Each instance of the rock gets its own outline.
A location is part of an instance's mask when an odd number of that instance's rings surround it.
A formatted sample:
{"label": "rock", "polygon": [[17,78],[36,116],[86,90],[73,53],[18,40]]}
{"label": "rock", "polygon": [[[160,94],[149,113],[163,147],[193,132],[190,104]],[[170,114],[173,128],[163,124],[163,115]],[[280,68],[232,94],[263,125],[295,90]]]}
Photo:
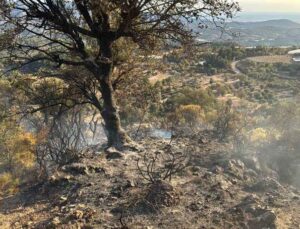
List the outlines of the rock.
{"label": "rock", "polygon": [[91,208],[86,208],[84,211],[84,216],[85,220],[89,221],[91,219],[95,216],[96,212],[97,211]]}
{"label": "rock", "polygon": [[215,166],[210,170],[214,173],[219,174],[224,172],[224,169],[222,167],[218,166]]}
{"label": "rock", "polygon": [[242,158],[243,161],[247,168],[251,169],[257,172],[260,172],[261,170],[261,166],[257,157],[252,155],[248,155],[250,156],[246,156]]}
{"label": "rock", "polygon": [[240,160],[231,159],[231,160],[223,162],[220,166],[224,169],[224,172],[230,174],[230,175],[239,179],[244,179],[245,167],[244,163]]}
{"label": "rock", "polygon": [[222,174],[215,174],[210,172],[206,172],[202,178],[206,181],[200,182],[204,185],[209,185],[210,187],[210,191],[212,192],[216,192],[222,190],[227,190],[233,185],[231,181]]}
{"label": "rock", "polygon": [[198,139],[198,143],[201,144],[206,144],[210,141],[209,140],[202,136]]}
{"label": "rock", "polygon": [[110,147],[106,149],[105,150],[106,153],[110,153],[121,152],[118,150],[114,147]]}
{"label": "rock", "polygon": [[241,207],[252,204],[257,204],[259,201],[259,199],[257,195],[253,194],[246,196],[238,206],[237,204],[237,207]]}
{"label": "rock", "polygon": [[128,188],[133,187],[135,187],[135,182],[132,180],[128,180],[126,181],[127,183],[126,187]]}
{"label": "rock", "polygon": [[112,147],[111,147],[107,149],[106,152],[106,158],[107,160],[111,160],[120,159],[124,157],[123,153],[122,153],[114,148]]}
{"label": "rock", "polygon": [[204,179],[211,179],[211,178],[214,174],[212,172],[209,171],[205,172],[205,174],[201,177]]}
{"label": "rock", "polygon": [[202,170],[203,169],[199,166],[192,166],[191,165],[190,170],[192,173],[196,173],[200,174],[200,173]]}
{"label": "rock", "polygon": [[[13,224],[9,225],[10,226],[12,226],[12,228],[17,229],[22,229],[23,227],[23,225],[19,222],[14,222]],[[10,228],[8,226],[8,224],[7,227],[4,228]],[[0,225],[3,226],[1,223]]]}
{"label": "rock", "polygon": [[[261,228],[269,228],[271,229],[276,228],[276,214],[265,206],[262,206],[262,204],[259,200],[259,198],[255,195],[250,195],[245,198],[244,198],[242,202],[236,206],[233,210],[236,211],[240,212],[239,216],[244,217],[239,221],[244,221],[246,228],[254,229]],[[235,215],[237,215],[236,212]]]}
{"label": "rock", "polygon": [[61,196],[60,199],[62,201],[67,201],[67,197],[63,196]]}
{"label": "rock", "polygon": [[[123,184],[118,185],[112,188],[111,192],[110,192],[114,197],[118,197],[118,198],[122,197],[123,194],[126,190],[135,186],[134,182],[130,180],[126,180],[126,183],[123,182]],[[118,182],[117,182],[115,183],[120,183]]]}
{"label": "rock", "polygon": [[67,202],[68,198],[65,196],[60,196],[59,201],[59,205],[65,205]]}
{"label": "rock", "polygon": [[258,182],[251,186],[246,187],[247,192],[248,191],[255,192],[280,192],[284,191],[284,188],[279,182],[272,178],[266,178]]}
{"label": "rock", "polygon": [[97,212],[93,209],[83,204],[78,204],[73,206],[68,209],[65,210],[65,213],[69,213],[69,219],[78,220],[80,220],[85,219],[83,220],[88,221],[93,218],[96,213]]}
{"label": "rock", "polygon": [[248,223],[249,227],[254,229],[259,228],[266,228],[275,229],[276,227],[276,218],[277,218],[274,212],[269,210],[266,210],[266,212],[259,216],[255,218],[250,220]]}
{"label": "rock", "polygon": [[48,184],[52,185],[50,186],[55,186],[65,183],[69,183],[71,181],[72,177],[67,175],[54,175],[50,176],[50,177],[48,181]]}
{"label": "rock", "polygon": [[23,226],[29,227],[29,228],[33,226],[34,222],[30,221],[29,221]]}
{"label": "rock", "polygon": [[232,159],[228,161],[227,165],[227,169],[232,170],[238,169],[236,168],[243,169],[244,171],[245,167],[244,163],[240,160],[238,160]]}
{"label": "rock", "polygon": [[221,181],[220,179],[218,183],[220,187],[222,190],[228,190],[232,185],[233,184],[229,181],[227,181],[223,179]]}
{"label": "rock", "polygon": [[72,164],[63,166],[62,169],[64,172],[68,172],[75,175],[81,174],[82,175],[87,175],[93,173],[105,173],[104,169],[96,166],[97,165],[90,165],[82,163],[74,163]]}
{"label": "rock", "polygon": [[84,212],[80,210],[74,210],[71,215],[72,217],[73,218],[79,220],[77,219],[82,219],[84,215]]}
{"label": "rock", "polygon": [[61,224],[61,222],[59,218],[60,217],[54,217],[51,222],[50,225],[55,226],[59,226],[57,225]]}
{"label": "rock", "polygon": [[246,175],[251,177],[256,178],[258,175],[255,171],[251,169],[247,169],[246,171]]}

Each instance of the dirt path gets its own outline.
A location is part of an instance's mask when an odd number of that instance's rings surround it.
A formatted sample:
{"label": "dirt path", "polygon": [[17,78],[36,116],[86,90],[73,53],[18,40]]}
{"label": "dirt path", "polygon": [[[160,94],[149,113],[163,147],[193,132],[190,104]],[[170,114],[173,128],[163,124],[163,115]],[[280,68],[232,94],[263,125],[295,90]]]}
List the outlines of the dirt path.
{"label": "dirt path", "polygon": [[261,56],[247,57],[247,58],[235,61],[234,60],[231,64],[231,67],[232,71],[236,74],[242,74],[242,72],[238,69],[237,64],[242,61],[245,60],[249,60],[254,62],[263,63],[284,63],[288,64],[292,62],[291,57],[287,55],[273,55],[269,56]]}
{"label": "dirt path", "polygon": [[236,74],[242,74],[242,72],[237,68],[237,64],[242,60],[237,60],[239,61],[235,61],[231,63],[231,67],[232,71]]}

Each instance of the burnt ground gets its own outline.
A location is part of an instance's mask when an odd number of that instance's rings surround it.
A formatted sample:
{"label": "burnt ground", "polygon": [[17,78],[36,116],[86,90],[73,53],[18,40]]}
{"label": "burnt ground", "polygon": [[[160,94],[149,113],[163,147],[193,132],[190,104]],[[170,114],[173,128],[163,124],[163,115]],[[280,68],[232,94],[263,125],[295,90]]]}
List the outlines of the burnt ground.
{"label": "burnt ground", "polygon": [[[172,142],[172,151],[179,154],[188,155],[190,159],[187,166],[172,177],[171,181],[163,181],[152,184],[142,177],[137,167],[137,161],[142,158],[145,153],[154,153],[164,154],[169,142],[161,139],[147,138],[139,141],[140,150],[128,151],[121,153],[113,149],[106,152],[102,149],[89,149],[83,152],[79,160],[71,164],[65,165],[52,175],[47,181],[25,188],[15,195],[0,199],[0,228],[131,228],[251,228],[255,229],[264,228],[300,228],[300,192],[293,187],[277,182],[276,177],[268,176],[253,164],[239,156],[233,155],[230,144],[220,143],[208,137],[198,135],[192,138],[183,138]],[[141,165],[141,169],[146,168]]]}

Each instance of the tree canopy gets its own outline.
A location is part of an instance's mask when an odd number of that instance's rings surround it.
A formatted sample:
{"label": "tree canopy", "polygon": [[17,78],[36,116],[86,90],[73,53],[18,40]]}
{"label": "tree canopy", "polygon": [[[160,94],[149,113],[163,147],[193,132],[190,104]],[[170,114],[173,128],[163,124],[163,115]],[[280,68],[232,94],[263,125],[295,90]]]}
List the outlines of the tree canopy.
{"label": "tree canopy", "polygon": [[[100,71],[99,66],[95,62],[102,62],[113,61],[101,56],[101,47],[104,42],[113,42],[122,37],[129,37],[144,46],[152,38],[156,38],[172,40],[183,40],[197,34],[191,30],[187,23],[198,23],[199,26],[203,26],[208,19],[221,19],[225,17],[231,17],[239,9],[237,3],[224,0],[213,1],[211,0],[170,0],[166,1],[154,0],[130,0],[126,1],[120,0],[105,1],[91,0],[74,0],[70,1],[56,0],[21,0],[17,1],[13,0],[1,0],[1,8],[3,20],[2,27],[4,29],[2,35],[16,33],[20,36],[15,36],[14,42],[9,42],[10,47],[26,53],[28,61],[35,61],[43,59],[49,60],[55,62],[59,65],[63,64],[79,66],[80,65],[86,66],[93,71]],[[20,53],[14,57],[21,58]],[[38,36],[40,41],[35,40]]]}
{"label": "tree canopy", "polygon": [[[19,0],[0,0],[1,22],[1,49],[6,50],[6,55],[2,58],[15,62],[11,69],[37,62],[55,63],[52,67],[71,66],[78,69],[83,68],[89,72],[83,78],[81,74],[64,74],[59,76],[64,80],[75,82],[86,99],[100,111],[109,134],[108,140],[114,144],[124,138],[124,134],[120,137],[121,130],[118,112],[113,93],[114,85],[111,78],[112,70],[115,65],[113,46],[120,38],[129,39],[143,47],[152,46],[159,40],[166,42],[189,41],[197,35],[198,29],[193,29],[196,23],[200,30],[208,20],[222,20],[232,17],[235,12],[239,10],[238,3],[229,0],[113,0]],[[120,49],[126,50],[128,46],[124,45]],[[188,25],[193,23],[193,27]],[[87,77],[90,73],[91,77]]]}

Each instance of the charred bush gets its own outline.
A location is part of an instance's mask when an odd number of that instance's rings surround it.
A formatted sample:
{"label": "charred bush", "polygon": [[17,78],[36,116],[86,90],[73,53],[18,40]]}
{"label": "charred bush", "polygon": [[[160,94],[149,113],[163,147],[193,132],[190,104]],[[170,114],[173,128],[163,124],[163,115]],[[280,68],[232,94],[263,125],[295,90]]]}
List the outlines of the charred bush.
{"label": "charred bush", "polygon": [[163,151],[157,151],[154,153],[145,153],[141,159],[137,161],[137,167],[140,175],[147,181],[153,184],[163,181],[171,181],[173,176],[181,172],[188,166],[190,158],[186,153],[178,152],[173,152],[171,145],[167,145]]}

